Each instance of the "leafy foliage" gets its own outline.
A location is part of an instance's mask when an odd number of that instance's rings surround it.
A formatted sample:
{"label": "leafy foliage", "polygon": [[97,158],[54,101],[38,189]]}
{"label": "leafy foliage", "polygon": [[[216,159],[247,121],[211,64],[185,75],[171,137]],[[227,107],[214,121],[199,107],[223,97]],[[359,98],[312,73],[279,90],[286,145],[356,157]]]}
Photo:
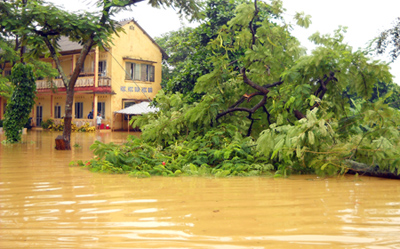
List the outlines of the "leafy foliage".
{"label": "leafy foliage", "polygon": [[127,143],[122,146],[111,143],[107,144],[96,141],[91,147],[97,157],[85,163],[81,162],[77,162],[78,165],[85,166],[94,171],[113,173],[128,173],[132,176],[139,177],[146,177],[152,175],[172,176],[185,175],[245,176],[266,174],[274,167],[266,163],[267,159],[255,151],[255,145],[251,138],[243,138],[234,126],[222,124],[218,127],[207,132],[202,136],[197,136],[187,140],[185,139],[176,140],[174,144],[164,148],[156,145],[151,145],[136,137],[130,136]]}
{"label": "leafy foliage", "polygon": [[246,2],[246,0],[209,0],[204,3],[205,7],[203,14],[204,18],[199,26],[195,28],[185,28],[167,33],[156,39],[156,41],[170,56],[168,60],[163,62],[163,88],[168,93],[174,93],[176,92],[183,93],[188,100],[195,101],[201,99],[202,93],[193,93],[193,89],[199,77],[212,71],[212,65],[205,59],[213,56],[214,51],[210,49],[206,46],[211,40],[216,38],[221,29],[235,14],[234,9],[240,4]]}
{"label": "leafy foliage", "polygon": [[[400,86],[395,83],[391,82],[385,83],[387,82],[378,81],[380,82],[378,82],[374,84],[372,96],[368,99],[368,101],[373,102],[380,101],[378,100],[384,97],[385,97],[385,104],[388,104],[389,106],[400,110]],[[349,91],[349,86],[343,93],[344,96],[349,99],[350,104],[353,108],[353,106],[350,100],[356,101],[364,99],[355,94],[350,94]]]}
{"label": "leafy foliage", "polygon": [[[33,0],[31,1],[5,1],[0,4],[0,31],[4,36],[21,37],[21,40],[17,47],[21,45],[22,51],[27,45],[30,49],[27,54],[34,57],[44,56],[52,58],[60,75],[66,89],[67,97],[64,120],[65,124],[63,134],[65,145],[65,149],[70,149],[70,141],[73,99],[74,95],[74,88],[84,62],[90,50],[95,46],[102,47],[106,47],[112,43],[112,34],[118,34],[122,29],[113,18],[121,9],[126,9],[143,0],[111,0],[95,1],[100,10],[97,14],[84,11],[70,12],[60,9],[54,5],[41,0]],[[82,45],[82,48],[71,76],[69,77],[63,70],[60,60],[60,48],[58,43],[62,36],[68,37],[72,41],[77,42]],[[195,18],[199,8],[199,4],[194,0],[152,0],[148,2],[152,7],[172,7],[177,9],[179,14]]]}
{"label": "leafy foliage", "polygon": [[[400,121],[399,111],[387,105],[391,92],[377,96],[374,89],[378,82],[392,82],[387,64],[372,60],[362,51],[355,51],[343,41],[346,29],[340,26],[331,36],[317,33],[309,38],[318,46],[309,54],[305,54],[298,41],[290,33],[292,25],[281,18],[283,12],[280,1],[263,2],[256,1],[239,4],[235,10],[235,14],[209,41],[204,49],[210,52],[203,60],[209,65],[210,72],[198,76],[192,90],[202,96],[196,99],[190,98],[181,93],[161,92],[155,97],[159,113],[134,118],[133,125],[143,129],[142,138],[133,140],[123,146],[96,144],[93,148],[97,158],[90,161],[89,166],[104,171],[132,172],[133,176],[192,174],[213,174],[218,176],[263,174],[268,170],[276,169],[276,176],[285,176],[292,172],[303,173],[314,172],[323,175],[342,174],[350,170],[353,161],[395,172],[399,164],[399,129]],[[309,17],[299,13],[295,18],[296,23],[306,27],[310,22]]]}
{"label": "leafy foliage", "polygon": [[[64,124],[63,119],[60,124],[56,124],[52,119],[48,119],[44,121],[43,121],[41,125],[43,129],[46,129],[52,131],[63,131],[64,127]],[[74,133],[76,131],[79,132],[92,132],[96,131],[96,127],[94,126],[90,126],[90,123],[86,122],[85,124],[79,127],[76,124],[72,123],[71,125],[71,129]]]}
{"label": "leafy foliage", "polygon": [[35,79],[33,71],[33,65],[18,63],[13,67],[11,76],[12,82],[14,86],[14,90],[13,94],[11,98],[8,102],[6,111],[5,115],[4,124],[5,133],[7,138],[7,142],[13,143],[21,141],[21,132],[25,125],[28,121],[30,112],[33,107],[35,102],[34,100],[36,96],[36,86]]}
{"label": "leafy foliage", "polygon": [[397,19],[393,27],[382,32],[381,33],[379,37],[378,36],[375,42],[376,48],[378,54],[382,54],[388,51],[389,49],[389,54],[393,61],[397,59],[400,53],[400,18],[397,18]]}

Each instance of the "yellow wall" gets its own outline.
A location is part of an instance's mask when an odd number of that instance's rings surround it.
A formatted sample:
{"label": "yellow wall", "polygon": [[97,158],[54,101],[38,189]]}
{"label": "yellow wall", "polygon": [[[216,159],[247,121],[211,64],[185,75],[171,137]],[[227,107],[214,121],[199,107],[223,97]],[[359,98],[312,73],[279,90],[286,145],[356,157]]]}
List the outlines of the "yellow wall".
{"label": "yellow wall", "polygon": [[[87,117],[90,111],[92,111],[93,101],[93,94],[75,94],[74,99],[74,106],[76,102],[82,102],[83,104],[83,115],[82,119],[87,119]],[[75,111],[74,110],[73,115],[75,115]]]}
{"label": "yellow wall", "polygon": [[64,56],[60,58],[62,67],[65,74],[68,75],[72,74],[72,64],[71,59],[72,61],[72,56],[70,55],[68,56]]}
{"label": "yellow wall", "polygon": [[[113,44],[108,53],[101,48],[95,48],[95,52],[90,52],[85,61],[84,68],[84,72],[96,72],[95,66],[97,67],[99,61],[106,61],[107,65],[107,77],[111,78],[111,82],[112,94],[108,94],[98,93],[94,94],[90,88],[86,88],[85,93],[76,86],[75,93],[74,102],[83,102],[83,119],[87,119],[88,114],[94,107],[96,116],[98,102],[105,102],[105,115],[103,123],[108,124],[115,129],[123,128],[123,124],[121,115],[114,115],[114,112],[123,108],[122,104],[123,100],[142,100],[153,99],[157,93],[161,88],[161,74],[162,54],[159,47],[132,21],[123,26],[125,33],[120,31],[119,36],[114,35]],[[43,121],[54,117],[54,106],[60,105],[62,116],[65,116],[65,92],[61,91],[57,93],[52,93],[49,89],[46,93],[43,88],[37,97],[36,104],[32,112],[33,121],[36,122],[36,106],[40,104],[43,108]],[[154,66],[154,82],[148,82],[125,80],[125,62],[130,62],[144,64],[148,64]],[[63,69],[67,76],[71,75],[79,54],[65,55],[60,58]],[[99,77],[94,76],[97,82]],[[103,91],[101,88],[95,90]],[[73,115],[75,109],[73,104]],[[50,61],[47,57],[45,60]],[[95,86],[98,86],[95,81]],[[128,60],[123,58],[129,58]]]}
{"label": "yellow wall", "polygon": [[58,105],[61,106],[61,117],[65,116],[65,108],[66,96],[64,95],[54,95],[53,98],[53,117],[55,117],[54,114],[55,116],[54,110],[54,106]]}
{"label": "yellow wall", "polygon": [[37,114],[36,112],[37,106],[41,106],[43,107],[42,112],[42,119],[43,121],[51,118],[52,107],[51,106],[51,96],[38,96],[38,97],[35,102],[35,105],[33,110],[34,114],[32,122],[36,124],[36,120]]}
{"label": "yellow wall", "polygon": [[[119,38],[114,40],[115,45],[111,50],[112,53],[118,61],[113,60],[111,64],[112,70],[112,89],[116,94],[115,99],[112,103],[114,110],[122,109],[122,99],[132,99],[145,100],[148,98],[153,99],[158,91],[161,89],[161,72],[162,54],[160,50],[148,37],[141,29],[132,22],[130,22],[124,26],[125,30],[125,34],[121,32]],[[125,80],[125,61],[141,63],[147,63],[153,65],[155,68],[155,82],[147,82],[135,81],[137,84],[130,80]],[[132,58],[137,60],[123,60],[124,57]],[[135,91],[137,87],[141,88],[139,92]],[[143,61],[149,61],[156,62],[153,64]],[[146,94],[142,93],[144,87]],[[151,87],[151,92],[147,91]]]}

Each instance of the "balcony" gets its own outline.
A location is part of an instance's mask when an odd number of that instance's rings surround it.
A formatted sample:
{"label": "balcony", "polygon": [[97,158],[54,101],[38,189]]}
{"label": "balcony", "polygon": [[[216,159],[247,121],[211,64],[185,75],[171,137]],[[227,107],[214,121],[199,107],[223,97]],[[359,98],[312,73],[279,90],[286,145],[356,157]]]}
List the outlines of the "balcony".
{"label": "balcony", "polygon": [[[64,84],[62,80],[63,79],[57,78],[59,79],[53,79],[51,83],[46,80],[37,80],[36,83],[37,90],[44,90],[54,88],[64,88]],[[92,76],[85,76],[83,77],[79,77],[75,85],[76,88],[85,87],[93,87],[94,85],[94,77]],[[111,78],[106,76],[99,76],[98,82],[98,86],[101,87],[111,87]]]}
{"label": "balcony", "polygon": [[99,76],[98,82],[98,86],[101,87],[111,87],[111,78],[107,76]]}
{"label": "balcony", "polygon": [[63,81],[60,79],[55,79],[51,82],[46,81],[48,80],[37,80],[36,82],[36,86],[37,90],[46,89],[56,88],[60,88],[64,87]]}

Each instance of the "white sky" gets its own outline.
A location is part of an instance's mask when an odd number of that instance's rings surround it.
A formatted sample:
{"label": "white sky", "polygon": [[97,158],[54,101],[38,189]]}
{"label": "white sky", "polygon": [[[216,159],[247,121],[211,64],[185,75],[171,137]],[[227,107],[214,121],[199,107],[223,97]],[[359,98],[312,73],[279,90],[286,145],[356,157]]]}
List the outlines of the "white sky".
{"label": "white sky", "polygon": [[[400,0],[382,0],[378,1],[370,0],[283,0],[283,6],[287,9],[286,20],[291,20],[296,11],[311,15],[312,24],[309,29],[297,28],[292,32],[300,41],[302,45],[310,49],[314,46],[306,39],[312,34],[317,31],[323,34],[331,33],[341,25],[349,27],[345,36],[345,41],[356,50],[359,48],[365,48],[371,40],[378,36],[380,32],[392,26],[397,17],[400,17]],[[177,30],[188,22],[180,20],[175,11],[171,9],[154,9],[147,5],[147,0],[138,4],[129,11],[125,11],[116,17],[119,20],[130,18],[134,18],[151,37],[156,37],[169,31]],[[59,6],[63,6],[68,10],[72,11],[93,9],[93,0],[48,0]],[[400,85],[400,58],[396,62],[391,64],[391,72],[395,77],[394,81]],[[384,59],[387,57],[376,57],[376,59]]]}

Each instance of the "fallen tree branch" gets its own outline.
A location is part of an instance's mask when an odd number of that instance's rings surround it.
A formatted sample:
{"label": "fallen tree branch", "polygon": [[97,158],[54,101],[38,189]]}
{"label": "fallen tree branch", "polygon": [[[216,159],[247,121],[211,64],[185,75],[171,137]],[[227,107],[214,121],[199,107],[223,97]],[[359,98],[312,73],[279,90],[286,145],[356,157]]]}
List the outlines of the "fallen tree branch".
{"label": "fallen tree branch", "polygon": [[[251,108],[238,107],[230,108],[227,110],[218,114],[217,113],[216,120],[217,120],[222,117],[230,113],[238,111],[242,111],[247,112],[250,114],[254,113],[255,111],[261,107],[266,103],[267,97],[265,94],[263,98],[258,104],[256,104],[253,108],[249,109]],[[244,98],[245,100],[245,97],[243,97],[240,99]]]}
{"label": "fallen tree branch", "polygon": [[386,170],[380,169],[378,165],[374,166],[372,166],[354,161],[350,160],[349,160],[344,161],[348,164],[349,168],[349,169],[347,173],[352,174],[357,174],[366,176],[370,176],[386,178],[393,179],[400,179],[400,176],[398,170],[391,172],[390,170]]}
{"label": "fallen tree branch", "polygon": [[[332,81],[337,82],[338,80],[335,76],[335,72],[330,71],[329,76],[325,74],[322,79],[318,79],[318,83],[320,84],[319,88],[315,91],[313,95],[317,97],[322,100],[328,89],[327,88],[328,83],[329,83]],[[306,117],[304,114],[297,110],[294,110],[294,114],[297,119],[299,120]],[[315,104],[309,109],[312,110],[320,106],[320,102],[315,102]]]}

